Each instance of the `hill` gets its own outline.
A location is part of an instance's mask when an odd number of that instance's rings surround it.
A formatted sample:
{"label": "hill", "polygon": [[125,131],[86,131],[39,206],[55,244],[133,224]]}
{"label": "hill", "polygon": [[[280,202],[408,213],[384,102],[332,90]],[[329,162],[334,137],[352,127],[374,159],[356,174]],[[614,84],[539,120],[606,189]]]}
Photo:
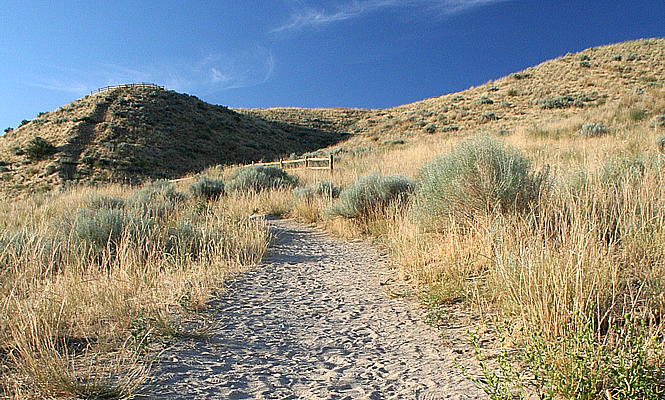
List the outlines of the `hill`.
{"label": "hill", "polygon": [[316,150],[333,144],[345,138],[344,134],[331,129],[325,130],[276,121],[266,121],[257,116],[247,115],[223,107],[206,103],[195,97],[151,86],[131,86],[127,85],[96,93],[75,101],[49,113],[44,113],[0,137],[0,167],[4,174],[1,182],[5,189],[14,190],[24,189],[43,190],[70,182],[86,183],[112,181],[135,183],[148,179],[174,178],[220,164],[246,163]]}
{"label": "hill", "polygon": [[[587,49],[579,53],[571,53],[499,79],[467,90],[388,109],[370,110],[357,114],[353,120],[346,119],[343,128],[354,135],[345,144],[333,150],[339,152],[353,152],[358,149],[422,140],[435,140],[439,137],[453,135],[465,136],[470,133],[481,132],[504,135],[526,130],[538,131],[547,125],[560,124],[566,120],[574,122],[565,128],[577,130],[588,119],[611,119],[636,109],[643,111],[640,119],[647,123],[665,112],[665,39],[645,39]],[[270,121],[281,121],[316,128],[317,122],[342,119],[341,110],[307,110],[292,108],[253,110],[249,114]]]}
{"label": "hill", "polygon": [[146,179],[173,178],[214,166],[265,160],[309,152],[349,154],[425,140],[436,140],[453,135],[461,137],[476,132],[504,135],[527,131],[537,134],[545,129],[576,131],[586,122],[604,121],[613,129],[620,129],[619,121],[631,121],[659,125],[654,121],[665,113],[665,39],[646,39],[592,48],[573,54],[569,54],[468,90],[393,108],[376,110],[275,108],[242,110],[208,104],[194,97],[155,87],[121,87],[87,96],[49,113],[44,113],[0,138],[0,186],[6,190],[44,190],[70,182],[93,182],[116,181],[135,183]]}

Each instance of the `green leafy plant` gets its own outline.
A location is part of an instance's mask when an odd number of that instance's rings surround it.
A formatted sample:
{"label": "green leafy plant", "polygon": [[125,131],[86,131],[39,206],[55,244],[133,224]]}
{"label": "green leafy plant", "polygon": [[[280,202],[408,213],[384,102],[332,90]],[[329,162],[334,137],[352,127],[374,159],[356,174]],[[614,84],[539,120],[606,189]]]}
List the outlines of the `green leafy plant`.
{"label": "green leafy plant", "polygon": [[534,393],[541,400],[571,399],[594,400],[604,398],[619,400],[660,400],[665,398],[665,386],[661,379],[665,370],[663,349],[658,338],[648,335],[649,329],[642,323],[634,321],[627,315],[621,320],[613,322],[602,338],[592,323],[581,323],[564,330],[565,335],[557,340],[549,340],[531,324],[519,329],[517,346],[508,346],[506,339],[516,333],[507,327],[497,329],[495,334],[500,344],[500,350],[495,362],[490,365],[481,348],[478,335],[469,331],[469,337],[481,369],[481,377],[473,376],[463,367],[463,373],[492,399],[524,399],[528,393]]}

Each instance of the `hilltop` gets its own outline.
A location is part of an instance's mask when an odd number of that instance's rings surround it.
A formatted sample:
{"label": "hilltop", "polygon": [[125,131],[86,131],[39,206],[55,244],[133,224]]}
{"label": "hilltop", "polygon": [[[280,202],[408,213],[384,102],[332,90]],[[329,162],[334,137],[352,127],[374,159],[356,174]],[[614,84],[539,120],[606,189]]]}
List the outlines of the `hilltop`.
{"label": "hilltop", "polygon": [[117,181],[133,183],[148,179],[175,178],[219,164],[224,165],[274,159],[307,152],[353,154],[371,149],[389,148],[423,140],[435,140],[480,132],[503,135],[527,131],[537,132],[545,126],[552,126],[567,121],[563,129],[576,131],[583,123],[601,120],[610,125],[610,129],[618,129],[631,111],[640,114],[632,121],[658,125],[655,119],[665,113],[665,39],[646,39],[587,49],[579,53],[568,54],[470,89],[397,107],[377,110],[276,108],[243,110],[208,104],[194,97],[155,87],[122,87],[90,95],[49,113],[45,113],[0,137],[0,167],[3,173],[0,185],[6,190],[44,190],[70,182],[96,182]]}
{"label": "hilltop", "polygon": [[5,188],[43,190],[70,182],[88,183],[113,181],[135,183],[148,179],[175,178],[219,164],[246,163],[316,150],[333,144],[345,138],[343,133],[275,121],[266,121],[257,116],[246,115],[221,106],[208,104],[195,97],[152,86],[128,86],[93,93],[49,113],[42,113],[38,117],[7,133],[0,140],[0,166],[4,173],[2,183]]}

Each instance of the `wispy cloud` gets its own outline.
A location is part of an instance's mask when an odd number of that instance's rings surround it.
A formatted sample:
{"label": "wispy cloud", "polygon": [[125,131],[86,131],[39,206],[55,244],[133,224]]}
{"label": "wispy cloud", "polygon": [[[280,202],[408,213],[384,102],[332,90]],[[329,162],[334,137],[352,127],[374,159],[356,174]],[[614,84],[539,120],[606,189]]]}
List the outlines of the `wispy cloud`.
{"label": "wispy cloud", "polygon": [[310,7],[301,3],[296,7],[289,21],[285,24],[273,30],[273,33],[292,31],[299,31],[309,28],[319,27],[342,21],[358,18],[371,13],[392,8],[424,8],[444,16],[456,14],[471,9],[494,3],[511,0],[364,0],[350,2],[338,6],[331,10]]}
{"label": "wispy cloud", "polygon": [[207,53],[195,61],[174,62],[132,67],[116,64],[98,64],[79,69],[56,66],[48,66],[39,73],[22,81],[27,85],[53,91],[65,92],[78,96],[82,96],[99,87],[136,82],[149,82],[158,84],[177,91],[194,93],[203,95],[231,89],[256,86],[268,81],[272,75],[275,62],[272,52],[260,46],[256,46],[233,55],[211,52]]}
{"label": "wispy cloud", "polygon": [[23,83],[26,85],[48,90],[53,91],[69,93],[77,96],[81,96],[88,93],[91,89],[87,86],[79,82],[63,82],[51,79],[47,82],[42,83],[36,82],[24,81]]}
{"label": "wispy cloud", "polygon": [[256,46],[233,55],[210,53],[193,63],[172,64],[166,67],[164,79],[165,85],[172,89],[180,91],[213,92],[232,89],[257,86],[269,80],[273,73],[275,62],[272,52],[260,46]]}

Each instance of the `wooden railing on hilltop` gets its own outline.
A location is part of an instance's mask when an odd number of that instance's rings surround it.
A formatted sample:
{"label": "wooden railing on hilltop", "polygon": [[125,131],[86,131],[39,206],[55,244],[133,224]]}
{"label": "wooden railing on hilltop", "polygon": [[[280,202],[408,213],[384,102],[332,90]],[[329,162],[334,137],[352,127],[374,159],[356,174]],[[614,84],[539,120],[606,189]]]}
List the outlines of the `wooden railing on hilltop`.
{"label": "wooden railing on hilltop", "polygon": [[107,86],[93,90],[90,95],[113,89],[120,88],[133,88],[137,87],[150,88],[164,89],[164,87],[151,83],[140,82],[142,83],[123,84]]}

